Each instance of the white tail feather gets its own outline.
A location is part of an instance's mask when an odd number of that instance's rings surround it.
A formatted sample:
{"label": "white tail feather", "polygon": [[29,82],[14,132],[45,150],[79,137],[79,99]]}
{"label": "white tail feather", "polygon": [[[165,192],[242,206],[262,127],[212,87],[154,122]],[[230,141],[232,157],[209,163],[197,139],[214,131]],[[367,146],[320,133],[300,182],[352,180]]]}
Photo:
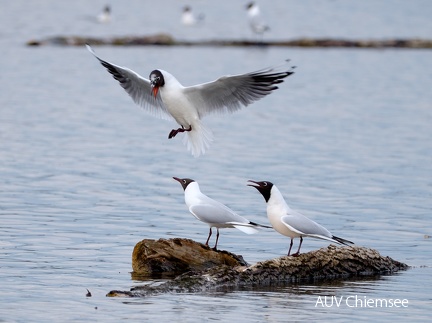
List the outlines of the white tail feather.
{"label": "white tail feather", "polygon": [[194,157],[199,157],[202,153],[203,155],[210,145],[213,140],[213,136],[212,131],[204,127],[202,123],[198,121],[192,126],[192,131],[186,132],[187,136],[184,137],[183,142],[187,147],[187,149],[191,152]]}
{"label": "white tail feather", "polygon": [[251,225],[241,224],[234,224],[233,226],[237,229],[247,234],[254,234],[258,232],[260,231],[254,227],[250,226]]}

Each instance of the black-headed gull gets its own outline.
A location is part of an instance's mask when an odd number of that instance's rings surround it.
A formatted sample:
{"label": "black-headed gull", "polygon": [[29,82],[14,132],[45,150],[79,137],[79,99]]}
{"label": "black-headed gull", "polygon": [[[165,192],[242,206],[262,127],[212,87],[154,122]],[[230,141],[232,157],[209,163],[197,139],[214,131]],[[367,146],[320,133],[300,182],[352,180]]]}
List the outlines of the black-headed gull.
{"label": "black-headed gull", "polygon": [[248,184],[248,185],[256,188],[263,196],[267,204],[267,215],[272,226],[276,231],[283,235],[290,237],[291,241],[288,253],[289,257],[292,247],[294,238],[300,237],[300,243],[297,252],[291,256],[298,256],[302,245],[303,237],[309,237],[321,239],[345,245],[353,244],[353,242],[332,235],[327,229],[296,211],[290,208],[284,199],[277,187],[272,183],[268,181],[257,182],[252,180],[248,181],[254,184]]}
{"label": "black-headed gull", "polygon": [[97,21],[101,23],[109,23],[111,20],[111,7],[108,5],[106,5],[101,13],[97,15]]}
{"label": "black-headed gull", "polygon": [[185,202],[190,212],[199,220],[208,224],[210,228],[208,237],[205,244],[208,246],[209,240],[212,234],[212,227],[217,228],[216,242],[214,248],[216,250],[218,242],[220,228],[235,228],[248,234],[253,234],[258,232],[258,227],[270,228],[269,227],[252,222],[237,214],[232,210],[223,204],[205,195],[201,192],[197,182],[188,178],[182,178],[172,177],[181,184],[184,190]]}
{"label": "black-headed gull", "polygon": [[284,78],[293,74],[292,67],[287,71],[287,63],[277,68],[269,68],[249,73],[231,76],[223,76],[214,81],[193,86],[185,87],[171,74],[161,69],[152,70],[148,79],[144,78],[128,68],[121,67],[110,63],[98,57],[89,45],[86,45],[88,49],[113,76],[137,104],[156,115],[162,118],[174,119],[181,127],[170,132],[168,139],[173,138],[180,132],[187,132],[184,142],[195,157],[205,152],[212,140],[212,133],[204,127],[200,119],[209,114],[219,112],[233,112],[258,100],[278,89],[277,84],[282,83]]}
{"label": "black-headed gull", "polygon": [[270,30],[269,26],[265,23],[261,15],[261,13],[258,5],[254,2],[249,2],[246,6],[247,13],[250,27],[254,33],[259,35],[263,35],[263,33],[269,30]]}
{"label": "black-headed gull", "polygon": [[182,15],[181,20],[182,24],[186,26],[191,26],[195,25],[199,22],[203,21],[204,17],[204,15],[203,14],[199,14],[197,17],[192,11],[192,8],[189,6],[184,6],[182,11]]}

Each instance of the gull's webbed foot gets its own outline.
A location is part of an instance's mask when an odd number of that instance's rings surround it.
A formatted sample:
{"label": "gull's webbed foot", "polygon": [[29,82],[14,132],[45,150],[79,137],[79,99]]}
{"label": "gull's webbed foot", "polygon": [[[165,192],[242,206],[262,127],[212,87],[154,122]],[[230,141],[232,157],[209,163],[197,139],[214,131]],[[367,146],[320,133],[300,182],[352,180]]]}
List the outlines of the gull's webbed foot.
{"label": "gull's webbed foot", "polygon": [[169,134],[168,139],[170,139],[174,137],[180,132],[190,131],[192,130],[192,126],[190,125],[188,129],[186,129],[182,126],[181,128],[176,129],[172,129],[170,133]]}

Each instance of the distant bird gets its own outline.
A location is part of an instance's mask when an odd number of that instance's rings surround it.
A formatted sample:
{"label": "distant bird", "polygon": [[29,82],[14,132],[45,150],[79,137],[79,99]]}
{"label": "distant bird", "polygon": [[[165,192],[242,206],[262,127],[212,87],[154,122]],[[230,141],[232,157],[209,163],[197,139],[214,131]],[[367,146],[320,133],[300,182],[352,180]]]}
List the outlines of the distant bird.
{"label": "distant bird", "polygon": [[258,100],[278,89],[277,84],[282,83],[284,78],[294,73],[292,70],[286,70],[286,64],[276,68],[269,68],[249,73],[231,76],[223,76],[212,82],[185,87],[171,74],[161,69],[154,70],[150,73],[149,80],[142,77],[130,69],[118,66],[103,60],[97,56],[88,44],[87,48],[114,77],[137,104],[161,118],[173,119],[182,127],[171,131],[168,137],[170,139],[174,137],[180,132],[187,132],[184,142],[195,157],[205,152],[212,140],[212,133],[204,127],[200,119],[209,114],[219,112],[233,112]]}
{"label": "distant bird", "polygon": [[253,234],[258,232],[258,227],[262,227],[269,228],[269,227],[252,222],[237,214],[232,210],[223,204],[205,195],[201,192],[197,182],[188,178],[182,178],[172,177],[181,184],[184,190],[185,202],[190,212],[199,220],[208,224],[210,228],[208,237],[206,243],[207,247],[212,233],[212,227],[217,228],[217,234],[214,248],[216,251],[219,237],[219,228],[235,228],[248,234]]}
{"label": "distant bird", "polygon": [[186,26],[191,26],[195,25],[199,22],[200,22],[204,19],[204,15],[203,14],[199,14],[197,17],[192,11],[192,8],[189,6],[184,6],[183,8],[181,20],[182,24]]}
{"label": "distant bird", "polygon": [[109,23],[111,20],[111,7],[108,5],[106,5],[103,10],[97,17],[97,21],[101,23]]}
{"label": "distant bird", "polygon": [[297,252],[291,256],[298,256],[303,241],[303,237],[309,237],[321,239],[345,245],[353,244],[353,242],[332,235],[327,229],[296,211],[292,209],[288,206],[279,190],[273,183],[266,181],[257,182],[252,180],[248,181],[254,184],[248,184],[248,185],[256,188],[263,196],[267,204],[267,215],[271,224],[276,231],[283,235],[290,237],[291,241],[288,253],[289,257],[292,247],[294,238],[300,237],[300,243]]}
{"label": "distant bird", "polygon": [[251,2],[247,4],[246,8],[250,27],[255,34],[263,36],[264,32],[271,30],[270,29],[270,28],[264,21],[261,15],[260,9],[258,5],[254,2]]}

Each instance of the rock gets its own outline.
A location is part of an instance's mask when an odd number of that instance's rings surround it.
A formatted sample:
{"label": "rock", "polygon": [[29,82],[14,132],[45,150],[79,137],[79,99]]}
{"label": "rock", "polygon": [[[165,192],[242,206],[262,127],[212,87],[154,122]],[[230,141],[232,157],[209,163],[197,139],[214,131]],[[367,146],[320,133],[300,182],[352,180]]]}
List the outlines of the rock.
{"label": "rock", "polygon": [[169,275],[167,276],[177,275],[189,271],[201,271],[221,265],[226,265],[231,267],[248,265],[242,257],[225,251],[215,251],[207,246],[189,239],[173,238],[175,239],[161,239],[157,240],[145,239],[135,245],[132,255],[132,264],[133,272],[133,277],[141,276]]}
{"label": "rock", "polygon": [[[182,274],[171,280],[157,286],[146,285],[133,288],[129,291],[120,291],[116,290],[109,292],[106,296],[115,297],[141,297],[163,293],[172,292],[180,293],[185,292],[199,292],[244,287],[261,287],[283,285],[294,283],[313,283],[324,280],[330,280],[395,273],[400,270],[406,270],[408,266],[389,257],[381,256],[378,251],[371,249],[355,246],[338,247],[331,245],[328,247],[302,254],[298,257],[286,256],[270,260],[263,261],[250,266],[243,264],[239,265],[225,264],[215,265],[203,270],[193,270]],[[184,239],[161,240],[159,242],[177,250],[178,243],[184,244],[188,243],[191,248],[205,249],[210,253],[225,253],[225,251],[215,252],[199,243]],[[187,255],[188,260],[194,255]],[[167,258],[164,253],[162,259]],[[198,249],[194,251],[199,253]]]}

